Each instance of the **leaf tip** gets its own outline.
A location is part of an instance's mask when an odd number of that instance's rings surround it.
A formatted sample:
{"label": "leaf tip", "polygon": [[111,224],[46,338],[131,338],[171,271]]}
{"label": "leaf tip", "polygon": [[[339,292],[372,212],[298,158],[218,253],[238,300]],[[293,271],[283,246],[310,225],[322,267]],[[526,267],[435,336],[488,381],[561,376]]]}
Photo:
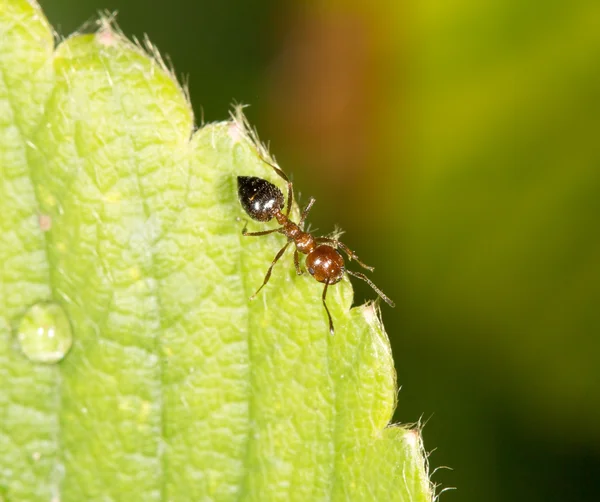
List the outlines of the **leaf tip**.
{"label": "leaf tip", "polygon": [[419,428],[412,429],[406,429],[403,435],[403,439],[407,446],[410,450],[416,453],[420,452],[422,447],[422,436]]}
{"label": "leaf tip", "polygon": [[122,31],[118,27],[116,23],[117,11],[104,11],[98,13],[98,17],[86,23],[70,37],[87,33],[95,35],[95,41],[100,45],[106,47],[113,47],[123,42],[126,38]]}
{"label": "leaf tip", "polygon": [[256,150],[258,155],[264,160],[268,161],[273,164],[278,165],[274,158],[270,155],[267,147],[259,139],[257,131],[251,127],[249,122],[243,111],[248,105],[240,104],[234,104],[231,113],[230,111],[231,120],[230,137],[237,142],[244,140],[249,142]]}
{"label": "leaf tip", "polygon": [[431,501],[436,501],[441,493],[436,494],[436,490],[437,486],[430,481],[429,464],[428,460],[429,456],[424,447],[422,433],[423,426],[420,422],[413,426],[406,428],[402,428],[401,439],[405,449],[416,464],[421,474],[415,478],[420,485],[421,490],[426,496],[426,500]]}
{"label": "leaf tip", "polygon": [[379,305],[377,301],[370,301],[361,306],[361,313],[363,317],[367,323],[370,327],[380,331],[384,331],[384,327],[381,318],[381,310]]}
{"label": "leaf tip", "polygon": [[235,118],[229,123],[228,134],[234,144],[242,141],[245,136],[244,124]]}
{"label": "leaf tip", "polygon": [[96,39],[99,44],[107,47],[111,47],[117,44],[120,40],[120,38],[114,30],[112,30],[111,26],[108,24],[102,26],[96,34]]}

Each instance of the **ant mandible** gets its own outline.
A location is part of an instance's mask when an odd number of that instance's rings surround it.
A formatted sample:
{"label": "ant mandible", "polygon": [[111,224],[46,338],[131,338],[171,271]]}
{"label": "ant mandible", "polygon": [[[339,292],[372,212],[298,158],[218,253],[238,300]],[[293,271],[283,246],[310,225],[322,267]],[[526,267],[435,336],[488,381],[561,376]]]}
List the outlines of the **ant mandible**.
{"label": "ant mandible", "polygon": [[247,224],[242,231],[243,236],[262,236],[277,232],[281,233],[287,237],[288,241],[275,256],[266,274],[263,283],[250,299],[252,300],[269,281],[273,267],[282,256],[291,243],[295,243],[294,263],[297,274],[302,276],[299,260],[299,252],[306,255],[305,266],[309,273],[319,282],[325,284],[322,295],[322,302],[328,317],[330,333],[334,335],[334,327],[331,315],[326,303],[326,298],[328,287],[339,282],[346,273],[365,281],[392,308],[395,304],[363,274],[346,269],[344,259],[337,249],[342,249],[347,255],[350,261],[354,260],[361,266],[371,272],[375,269],[360,261],[354,252],[337,239],[325,237],[315,237],[304,230],[304,224],[307,216],[315,201],[312,196],[302,212],[299,223],[292,222],[289,217],[293,200],[293,184],[281,169],[261,158],[261,160],[273,168],[276,173],[287,183],[287,203],[284,214],[284,197],[280,189],[273,184],[259,177],[238,176],[238,194],[240,202],[246,213],[256,221],[267,222],[275,218],[280,226],[274,229],[256,232],[246,232]]}

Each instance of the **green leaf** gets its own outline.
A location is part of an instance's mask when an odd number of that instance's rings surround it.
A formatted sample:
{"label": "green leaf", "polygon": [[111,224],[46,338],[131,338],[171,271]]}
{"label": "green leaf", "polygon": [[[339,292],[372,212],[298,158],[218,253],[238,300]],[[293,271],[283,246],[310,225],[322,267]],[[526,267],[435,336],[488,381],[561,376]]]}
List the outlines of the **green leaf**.
{"label": "green leaf", "polygon": [[[281,234],[254,239],[240,235],[245,216],[237,200],[236,176],[258,175],[282,186],[282,180],[259,158],[266,155],[247,128],[240,111],[233,120],[206,126],[194,132],[191,108],[182,89],[160,61],[128,41],[103,19],[97,33],[70,37],[54,51],[51,30],[37,6],[23,0],[0,0],[0,118],[1,220],[0,323],[0,492],[6,501],[176,500],[432,500],[419,431],[389,426],[397,390],[392,355],[375,304],[350,309],[353,291],[347,279],[330,289],[329,304],[337,330],[331,338],[321,300],[322,286],[306,275],[297,277],[289,255],[276,267],[271,280],[254,302],[248,301],[283,241]],[[73,347],[60,363],[46,365],[30,361],[21,350],[14,332],[30,306],[51,301],[66,311],[73,333]]]}

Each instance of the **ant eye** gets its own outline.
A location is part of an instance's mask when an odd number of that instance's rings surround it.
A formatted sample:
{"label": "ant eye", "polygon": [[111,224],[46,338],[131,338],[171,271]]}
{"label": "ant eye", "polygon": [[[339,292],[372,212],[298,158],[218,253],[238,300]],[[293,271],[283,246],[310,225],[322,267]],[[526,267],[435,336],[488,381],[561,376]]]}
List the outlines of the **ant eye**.
{"label": "ant eye", "polygon": [[315,272],[313,268],[309,267],[308,270],[308,272],[312,275],[314,275],[314,271]]}

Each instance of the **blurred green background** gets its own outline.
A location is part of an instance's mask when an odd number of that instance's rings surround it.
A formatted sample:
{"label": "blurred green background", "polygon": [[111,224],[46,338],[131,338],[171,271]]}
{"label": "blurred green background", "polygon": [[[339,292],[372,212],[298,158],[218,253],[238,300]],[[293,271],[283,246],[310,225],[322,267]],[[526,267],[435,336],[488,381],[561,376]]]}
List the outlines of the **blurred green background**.
{"label": "blurred green background", "polygon": [[[302,201],[314,194],[318,202],[310,216],[313,226],[328,234],[336,223],[348,232],[343,238],[368,263],[377,265],[372,279],[399,304],[395,311],[383,305],[383,315],[394,350],[401,388],[396,420],[425,422],[424,437],[432,469],[443,465],[432,478],[443,487],[458,487],[442,495],[447,501],[597,501],[600,476],[600,87],[600,1],[512,0],[381,1],[171,0],[162,3],[137,0],[41,0],[42,7],[61,36],[73,32],[100,10],[118,11],[118,23],[128,36],[149,37],[188,81],[198,123],[226,119],[233,101],[251,104],[247,114],[286,171],[292,173]],[[374,296],[369,289],[357,284],[357,302]]]}

